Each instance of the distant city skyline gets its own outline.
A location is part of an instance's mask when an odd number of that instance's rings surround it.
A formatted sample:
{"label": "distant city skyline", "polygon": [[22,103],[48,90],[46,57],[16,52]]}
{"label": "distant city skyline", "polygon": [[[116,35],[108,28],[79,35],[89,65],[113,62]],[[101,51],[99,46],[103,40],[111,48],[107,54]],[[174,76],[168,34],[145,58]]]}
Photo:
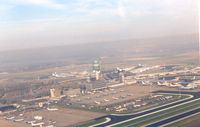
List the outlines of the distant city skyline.
{"label": "distant city skyline", "polygon": [[45,47],[57,45],[64,45],[77,43],[96,42],[126,39],[143,38],[175,35],[190,34],[198,33],[198,0],[124,0],[72,0],[68,1],[60,0],[0,0],[0,51],[14,49],[37,47]]}

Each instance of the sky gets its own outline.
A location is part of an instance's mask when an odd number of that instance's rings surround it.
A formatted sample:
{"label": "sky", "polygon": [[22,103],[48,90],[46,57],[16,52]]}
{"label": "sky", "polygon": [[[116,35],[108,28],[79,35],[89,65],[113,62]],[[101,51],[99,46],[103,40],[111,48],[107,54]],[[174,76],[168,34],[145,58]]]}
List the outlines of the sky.
{"label": "sky", "polygon": [[93,43],[107,41],[114,41],[127,39],[144,38],[177,35],[181,35],[198,33],[198,0],[0,0],[0,51],[25,48],[43,47],[81,43]]}

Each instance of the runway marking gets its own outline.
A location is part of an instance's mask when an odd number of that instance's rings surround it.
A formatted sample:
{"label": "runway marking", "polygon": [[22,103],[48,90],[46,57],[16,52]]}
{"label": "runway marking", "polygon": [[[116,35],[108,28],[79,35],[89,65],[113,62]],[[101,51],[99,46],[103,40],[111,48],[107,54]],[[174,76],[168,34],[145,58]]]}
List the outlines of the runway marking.
{"label": "runway marking", "polygon": [[[199,107],[197,108],[193,108],[195,109],[188,110],[184,112],[176,114],[177,115],[170,116],[164,119],[161,119],[161,120],[150,123],[143,126],[141,127],[145,127],[150,125],[153,124],[163,121],[176,116],[189,112],[194,110],[199,109]],[[159,126],[162,127],[162,126],[163,125]],[[185,118],[184,116],[183,118]],[[171,123],[170,121],[169,123]],[[166,124],[168,124],[167,122]],[[196,114],[196,113],[195,112],[195,114]],[[190,114],[190,116],[191,116],[191,115]],[[187,116],[186,115],[186,117],[187,117]],[[181,119],[182,119],[182,118],[181,117]],[[178,118],[178,120],[179,120],[179,119]],[[175,121],[176,121],[176,120],[175,119]],[[172,120],[172,122],[173,122],[173,121]],[[164,123],[164,125],[165,125],[165,124]]]}
{"label": "runway marking", "polygon": [[[174,102],[166,104],[156,107],[142,111],[136,113],[124,114],[112,114],[110,115],[117,116],[123,116],[134,115],[145,112],[151,110],[165,106],[176,103],[182,101],[189,99],[193,97],[193,95],[185,94],[183,95],[188,95],[189,97],[184,99],[178,100]],[[178,94],[170,94],[173,95],[180,95]],[[161,94],[163,94],[162,92]],[[164,94],[166,94],[165,92]]]}
{"label": "runway marking", "polygon": [[[200,112],[197,112],[197,113],[184,117],[179,119],[165,124],[160,126],[160,127],[164,127],[171,124],[175,123],[188,118],[196,115],[200,114]],[[194,110],[195,110],[195,109],[194,108]]]}
{"label": "runway marking", "polygon": [[[185,108],[183,107],[181,108],[177,110],[177,109],[174,111],[168,111],[168,113],[162,113],[158,115],[154,116],[151,117],[147,119],[148,118],[144,118],[144,120],[141,120],[135,123],[134,122],[129,124],[130,125],[128,125],[124,127],[129,127],[134,125],[137,124],[135,125],[139,124],[143,124],[141,123],[146,122],[148,123],[142,125],[141,127],[144,127],[155,124],[158,122],[165,120],[167,118],[161,118],[160,120],[159,116],[160,117],[171,114],[171,113],[176,112],[180,110],[184,110]],[[192,110],[188,110],[191,111],[199,108],[193,108]],[[176,116],[177,114],[174,114],[172,117]],[[171,117],[172,116],[168,116],[167,119]],[[179,114],[177,115],[183,114],[181,113],[177,113]],[[187,110],[188,111],[184,111],[184,113],[189,111]],[[186,108],[187,108],[191,106],[187,106]],[[197,104],[193,105],[194,106]],[[147,122],[148,121],[150,122]],[[154,122],[151,122],[152,121]]]}
{"label": "runway marking", "polygon": [[112,120],[108,117],[106,117],[106,121],[104,121],[104,122],[93,125],[92,125],[88,127],[93,127],[101,125],[106,123]]}
{"label": "runway marking", "polygon": [[166,108],[160,110],[147,114],[141,116],[135,117],[134,118],[123,121],[113,124],[106,126],[109,127],[110,127],[120,124],[134,120],[139,118],[153,114],[159,112],[167,110],[175,107],[189,103],[200,99],[199,97],[198,99],[196,99],[186,102],[176,105]]}

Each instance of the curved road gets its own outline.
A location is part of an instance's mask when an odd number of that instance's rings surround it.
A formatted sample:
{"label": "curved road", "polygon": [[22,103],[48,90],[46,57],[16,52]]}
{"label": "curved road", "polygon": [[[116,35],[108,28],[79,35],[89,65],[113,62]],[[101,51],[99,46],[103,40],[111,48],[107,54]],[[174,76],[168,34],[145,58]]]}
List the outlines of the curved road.
{"label": "curved road", "polygon": [[[133,119],[133,118],[145,115],[151,113],[167,108],[183,103],[196,99],[200,97],[200,92],[180,92],[183,94],[189,94],[194,96],[191,98],[180,101],[170,104],[166,105],[156,108],[152,109],[142,112],[134,114],[118,116],[116,115],[109,115],[101,117],[96,119],[97,120],[104,118],[110,118],[110,121],[106,123],[104,123],[100,125],[95,126],[95,127],[99,127],[112,126],[110,125],[125,121],[126,120]],[[199,112],[200,109],[197,109],[174,117],[158,122],[151,125],[148,125],[148,127],[154,127],[162,125],[167,123],[184,117],[195,113],[198,112]],[[157,91],[153,93],[168,93],[179,94],[179,92],[177,91]]]}

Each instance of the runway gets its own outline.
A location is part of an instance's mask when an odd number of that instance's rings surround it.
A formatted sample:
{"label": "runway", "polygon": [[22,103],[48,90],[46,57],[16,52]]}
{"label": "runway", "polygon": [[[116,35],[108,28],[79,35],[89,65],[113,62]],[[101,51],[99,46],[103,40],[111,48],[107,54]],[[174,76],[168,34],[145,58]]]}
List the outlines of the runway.
{"label": "runway", "polygon": [[171,122],[185,117],[188,116],[189,116],[196,113],[200,112],[200,108],[193,110],[179,115],[169,118],[165,120],[160,121],[150,125],[146,126],[147,127],[157,127]]}
{"label": "runway", "polygon": [[[163,106],[157,108],[151,109],[150,110],[138,113],[129,115],[118,116],[114,115],[109,115],[95,119],[98,120],[102,118],[110,118],[110,121],[106,123],[99,125],[98,125],[94,127],[99,127],[112,126],[116,124],[117,123],[122,123],[123,121],[127,121],[131,119],[152,113],[159,111],[163,109],[169,108],[173,106],[175,106],[179,104],[185,103],[186,102],[191,101],[200,97],[200,92],[182,92],[182,94],[189,94],[194,96],[191,98],[187,99],[177,102]],[[154,123],[154,125],[150,125],[147,127],[154,127],[162,125],[172,121],[175,121],[176,120],[192,114],[199,112],[199,109],[197,109],[174,117],[161,121],[157,123]],[[153,93],[168,93],[179,94],[179,91],[157,91],[155,92]]]}

